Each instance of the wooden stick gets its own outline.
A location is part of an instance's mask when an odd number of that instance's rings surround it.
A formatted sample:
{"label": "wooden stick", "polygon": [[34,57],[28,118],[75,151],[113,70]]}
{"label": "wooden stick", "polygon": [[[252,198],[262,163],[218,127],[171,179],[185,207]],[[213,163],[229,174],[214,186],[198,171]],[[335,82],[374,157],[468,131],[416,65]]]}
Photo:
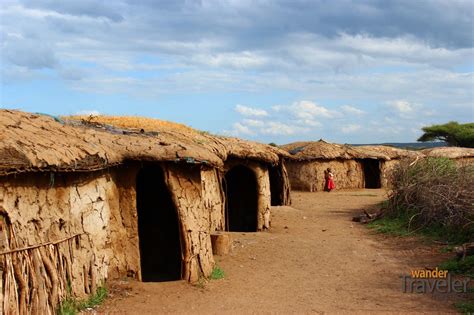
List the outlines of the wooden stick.
{"label": "wooden stick", "polygon": [[59,243],[63,242],[76,237],[85,233],[79,233],[60,240],[43,243],[26,247],[13,249],[8,251],[0,252],[0,255],[4,255],[21,251],[23,251],[49,245],[55,245]]}

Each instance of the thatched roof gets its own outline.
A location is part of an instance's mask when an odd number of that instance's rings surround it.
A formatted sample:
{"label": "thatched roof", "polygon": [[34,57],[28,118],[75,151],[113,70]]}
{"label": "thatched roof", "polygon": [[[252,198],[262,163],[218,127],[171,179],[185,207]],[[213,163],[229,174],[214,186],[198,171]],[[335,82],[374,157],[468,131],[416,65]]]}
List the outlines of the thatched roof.
{"label": "thatched roof", "polygon": [[325,159],[350,159],[351,157],[347,151],[351,149],[347,146],[336,144],[330,143],[320,140],[316,142],[296,142],[288,144],[281,146],[281,148],[289,152],[291,159],[302,160]]}
{"label": "thatched roof", "polygon": [[474,148],[451,147],[439,147],[435,148],[425,149],[421,151],[425,156],[432,157],[444,157],[453,159],[468,158],[474,158]]}
{"label": "thatched roof", "polygon": [[[169,161],[195,163],[204,163],[217,167],[221,167],[228,156],[233,155],[240,157],[247,157],[270,163],[277,163],[279,159],[278,154],[273,147],[255,143],[216,137],[185,128],[174,128],[172,123],[161,126],[161,130],[150,130],[114,127],[91,121],[81,121],[70,119],[62,120],[58,118],[40,114],[34,114],[10,110],[0,110],[0,127],[2,131],[0,135],[0,175],[29,171],[88,171],[102,169],[130,160],[151,161]],[[235,143],[241,142],[242,147]]]}
{"label": "thatched roof", "polygon": [[377,152],[387,157],[386,160],[405,158],[412,158],[421,157],[424,155],[420,151],[416,151],[397,148],[389,146],[379,145],[366,145],[362,146],[355,146],[354,148],[359,151]]}
{"label": "thatched roof", "polygon": [[75,122],[79,121],[83,124],[85,123],[91,125],[97,124],[100,126],[112,126],[131,130],[149,132],[157,132],[160,134],[167,134],[182,137],[188,139],[192,139],[196,144],[205,146],[225,161],[229,157],[257,160],[272,163],[277,163],[280,157],[288,156],[287,152],[279,148],[256,142],[236,138],[210,134],[210,133],[197,130],[182,124],[144,117],[116,116],[111,116],[99,115],[97,116],[77,116],[61,117],[67,121]]}
{"label": "thatched roof", "polygon": [[280,147],[289,152],[292,160],[313,160],[322,159],[326,160],[335,159],[361,159],[366,158],[388,160],[406,157],[416,157],[418,153],[412,153],[407,150],[398,149],[386,146],[355,146],[330,143],[323,140],[311,142],[297,142],[284,145]]}

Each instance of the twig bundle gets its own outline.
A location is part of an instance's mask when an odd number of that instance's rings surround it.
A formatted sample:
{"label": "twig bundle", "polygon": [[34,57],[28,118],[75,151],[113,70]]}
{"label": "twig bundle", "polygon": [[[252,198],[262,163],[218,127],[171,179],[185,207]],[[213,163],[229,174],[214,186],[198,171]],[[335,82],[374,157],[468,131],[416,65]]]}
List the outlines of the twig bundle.
{"label": "twig bundle", "polygon": [[421,227],[436,224],[447,227],[464,229],[471,228],[474,221],[474,165],[459,165],[451,160],[444,158],[425,158],[412,163],[403,160],[398,167],[394,169],[391,180],[392,184],[392,191],[389,199],[389,203],[386,213],[393,215],[405,214],[410,216],[410,227]]}
{"label": "twig bundle", "polygon": [[[0,215],[0,264],[3,276],[0,299],[1,314],[55,314],[59,303],[72,291],[70,286],[75,276],[72,271],[75,253],[81,238],[87,236],[78,234],[60,240],[47,242],[32,246],[20,247],[16,235],[14,227],[9,224],[8,218]],[[91,275],[84,283],[84,291],[95,291],[96,284],[91,282],[95,281],[94,260],[84,268],[84,274]]]}

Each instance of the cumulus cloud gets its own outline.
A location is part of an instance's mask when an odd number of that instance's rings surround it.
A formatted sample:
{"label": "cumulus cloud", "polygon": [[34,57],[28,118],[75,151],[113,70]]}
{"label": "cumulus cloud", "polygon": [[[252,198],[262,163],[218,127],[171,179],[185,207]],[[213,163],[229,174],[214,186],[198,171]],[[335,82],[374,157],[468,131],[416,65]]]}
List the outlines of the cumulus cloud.
{"label": "cumulus cloud", "polygon": [[[87,95],[106,94],[115,95],[124,94],[137,100],[155,100],[163,95],[203,93],[219,96],[240,93],[243,104],[255,104],[260,96],[287,94],[300,101],[265,109],[238,104],[233,111],[242,117],[231,121],[240,124],[232,127],[241,133],[257,137],[263,130],[281,130],[280,134],[318,136],[322,131],[332,135],[343,131],[337,124],[362,125],[361,119],[382,120],[386,115],[408,120],[431,113],[430,122],[468,117],[472,112],[472,82],[474,78],[472,71],[472,3],[468,1],[351,1],[261,1],[167,1],[163,2],[118,0],[114,1],[73,0],[60,2],[51,0],[9,0],[2,4],[0,11],[0,40],[3,85],[33,81],[50,82]],[[199,110],[212,110],[213,104]],[[274,96],[275,104],[279,103],[278,96]]]}
{"label": "cumulus cloud", "polygon": [[235,108],[236,112],[244,116],[252,116],[257,117],[268,116],[268,114],[265,110],[261,109],[258,109],[242,105],[238,104]]}
{"label": "cumulus cloud", "polygon": [[266,124],[265,128],[261,129],[262,134],[277,135],[291,135],[305,131],[305,129],[298,126],[291,125],[276,121],[270,121]]}
{"label": "cumulus cloud", "polygon": [[252,119],[245,119],[242,121],[245,125],[249,126],[254,127],[264,127],[265,124],[264,121]]}
{"label": "cumulus cloud", "polygon": [[414,110],[414,106],[408,102],[404,100],[398,100],[389,103],[392,107],[400,113],[403,114],[412,113]]}
{"label": "cumulus cloud", "polygon": [[234,122],[232,131],[229,133],[236,136],[245,135],[253,135],[254,133],[249,127],[241,123],[235,123]]}
{"label": "cumulus cloud", "polygon": [[348,124],[350,125],[343,126],[341,129],[343,133],[350,133],[358,131],[361,129],[361,126],[357,124]]}
{"label": "cumulus cloud", "polygon": [[355,115],[361,115],[365,113],[364,111],[353,106],[348,105],[345,105],[341,106],[342,111],[348,114]]}
{"label": "cumulus cloud", "polygon": [[312,120],[316,118],[330,118],[336,115],[336,113],[322,106],[310,101],[302,100],[294,103],[288,106],[280,105],[273,106],[272,109],[277,112],[285,112],[290,114],[299,119],[306,120]]}
{"label": "cumulus cloud", "polygon": [[[392,110],[395,114],[402,118],[415,118],[420,117],[420,110],[422,109],[422,105],[417,103],[410,102],[406,100],[394,100],[396,101],[391,101],[387,102],[387,104]],[[422,114],[425,116],[432,116],[433,114],[431,110],[427,110]]]}

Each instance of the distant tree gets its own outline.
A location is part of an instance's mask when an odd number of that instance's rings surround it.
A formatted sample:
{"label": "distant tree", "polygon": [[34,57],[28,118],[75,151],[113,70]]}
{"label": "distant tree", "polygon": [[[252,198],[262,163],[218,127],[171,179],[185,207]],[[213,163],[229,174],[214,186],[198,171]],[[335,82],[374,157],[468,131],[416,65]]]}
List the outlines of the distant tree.
{"label": "distant tree", "polygon": [[277,147],[279,146],[275,143],[272,142],[268,144],[271,146]]}
{"label": "distant tree", "polygon": [[458,122],[452,121],[442,125],[434,125],[421,128],[425,133],[417,140],[423,142],[437,140],[445,141],[452,146],[466,147],[473,148],[474,146],[474,123],[459,124]]}

